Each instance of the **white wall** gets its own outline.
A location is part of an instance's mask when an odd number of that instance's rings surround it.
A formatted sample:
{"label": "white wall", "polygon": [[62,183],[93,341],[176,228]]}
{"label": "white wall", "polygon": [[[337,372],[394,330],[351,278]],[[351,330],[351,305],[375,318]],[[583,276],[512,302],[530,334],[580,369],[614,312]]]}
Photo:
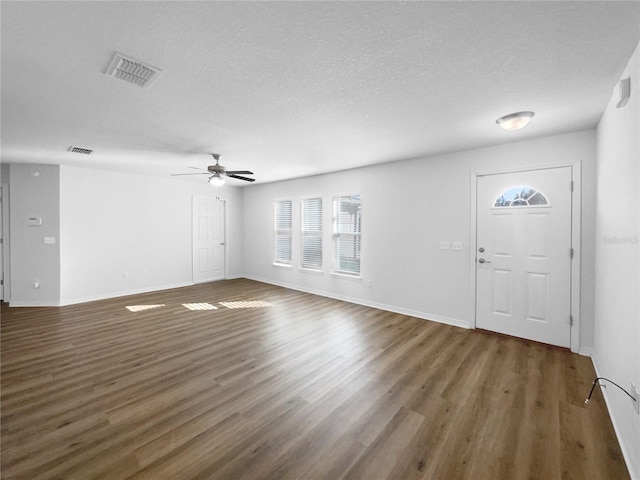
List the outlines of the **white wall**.
{"label": "white wall", "polygon": [[[639,100],[640,84],[640,55],[638,46],[621,78],[632,77],[631,99],[624,108],[617,109],[618,91],[617,86],[597,128],[598,161],[597,166],[597,186],[596,283],[595,312],[596,318],[594,363],[599,375],[604,376],[629,389],[632,381],[640,387],[640,282],[639,230],[640,218],[639,200],[640,184],[640,104]],[[604,390],[612,420],[616,429],[632,478],[640,479],[640,416],[635,414],[632,401],[622,392],[612,387]]]}
{"label": "white wall", "polygon": [[[9,198],[10,212],[9,245],[10,243],[11,305],[56,306],[60,293],[59,230],[59,167],[50,165],[21,165],[15,164],[10,166],[9,180],[10,186]],[[27,218],[41,218],[43,225],[37,226],[27,225]],[[55,244],[44,244],[44,237],[55,237]]]}
{"label": "white wall", "polygon": [[[474,325],[474,308],[470,289],[473,272],[469,248],[472,241],[471,176],[473,172],[582,162],[582,267],[581,332],[580,345],[589,351],[593,344],[593,260],[596,132],[592,130],[487,148],[363,168],[331,174],[255,186],[244,190],[245,276],[268,282],[463,326]],[[300,197],[322,195],[328,210],[333,195],[362,193],[362,282],[331,276],[330,212],[327,211],[324,271],[321,275],[305,273],[299,269],[298,237]],[[294,268],[272,266],[272,241],[273,199],[294,199]],[[463,252],[439,250],[440,240],[463,241]]]}
{"label": "white wall", "polygon": [[242,195],[238,188],[226,186],[216,190],[205,182],[199,183],[177,179],[134,175],[91,169],[64,166],[60,168],[60,222],[61,304],[65,304],[192,284],[192,195],[219,197],[226,201],[227,235],[227,277],[236,277],[242,273],[242,224],[238,217],[242,212]]}

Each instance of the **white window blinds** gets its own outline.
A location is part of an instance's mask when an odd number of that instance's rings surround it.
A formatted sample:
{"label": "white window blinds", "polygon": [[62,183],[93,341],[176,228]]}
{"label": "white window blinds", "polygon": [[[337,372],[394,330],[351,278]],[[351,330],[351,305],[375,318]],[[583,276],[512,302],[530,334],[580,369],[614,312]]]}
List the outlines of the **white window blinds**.
{"label": "white window blinds", "polygon": [[334,272],[343,274],[356,275],[360,275],[361,231],[361,195],[355,195],[335,197],[333,200],[333,264]]}
{"label": "white window blinds", "polygon": [[280,200],[274,202],[274,218],[275,222],[274,235],[274,263],[290,265],[292,260],[292,200]]}
{"label": "white window blinds", "polygon": [[302,268],[320,270],[322,266],[322,197],[303,199],[301,205],[301,214],[302,218],[301,225],[301,264]]}

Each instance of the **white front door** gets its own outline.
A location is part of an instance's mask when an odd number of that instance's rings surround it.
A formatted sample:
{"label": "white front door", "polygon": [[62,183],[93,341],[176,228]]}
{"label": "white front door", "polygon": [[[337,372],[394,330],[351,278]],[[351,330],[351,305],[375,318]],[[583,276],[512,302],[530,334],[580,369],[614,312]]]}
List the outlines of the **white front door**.
{"label": "white front door", "polygon": [[223,279],[225,259],[224,202],[215,198],[193,196],[193,283],[200,283]]}
{"label": "white front door", "polygon": [[571,257],[572,167],[563,167],[512,173],[477,176],[476,327],[559,346],[570,347],[571,283]]}

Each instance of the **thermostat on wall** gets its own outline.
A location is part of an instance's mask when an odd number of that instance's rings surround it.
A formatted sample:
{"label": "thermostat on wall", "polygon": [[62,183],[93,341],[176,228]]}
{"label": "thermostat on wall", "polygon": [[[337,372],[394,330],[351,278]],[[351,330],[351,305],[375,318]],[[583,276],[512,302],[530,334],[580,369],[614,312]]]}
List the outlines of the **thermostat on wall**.
{"label": "thermostat on wall", "polygon": [[30,226],[42,226],[43,224],[43,222],[42,217],[28,217],[26,220],[26,224]]}

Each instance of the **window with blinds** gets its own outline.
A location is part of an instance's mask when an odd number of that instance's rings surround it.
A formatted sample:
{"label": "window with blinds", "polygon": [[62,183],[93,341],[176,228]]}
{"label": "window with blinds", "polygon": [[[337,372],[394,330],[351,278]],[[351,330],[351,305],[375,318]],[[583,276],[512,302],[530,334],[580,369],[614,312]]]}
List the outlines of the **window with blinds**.
{"label": "window with blinds", "polygon": [[355,195],[335,197],[333,200],[333,268],[335,273],[351,275],[360,275],[361,233],[361,195]]}
{"label": "window with blinds", "polygon": [[323,204],[321,196],[316,198],[311,198],[303,199],[301,203],[301,267],[309,269],[322,270],[322,210]]}
{"label": "window with blinds", "polygon": [[292,261],[292,200],[280,200],[274,202],[274,263],[279,264],[290,265]]}

